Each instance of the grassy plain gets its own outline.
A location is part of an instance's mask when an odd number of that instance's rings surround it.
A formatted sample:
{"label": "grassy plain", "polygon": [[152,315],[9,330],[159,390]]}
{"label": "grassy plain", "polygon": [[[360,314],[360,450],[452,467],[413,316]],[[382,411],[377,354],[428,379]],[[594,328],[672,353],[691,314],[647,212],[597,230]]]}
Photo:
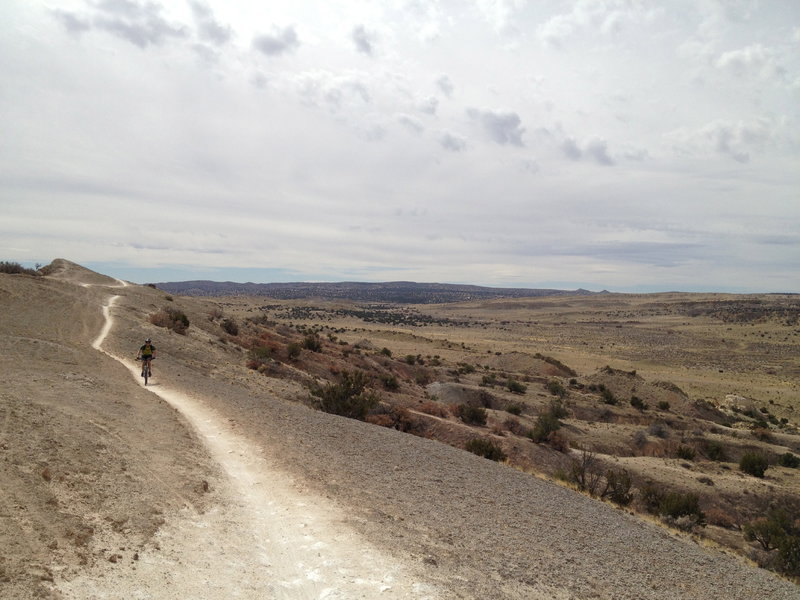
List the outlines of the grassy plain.
{"label": "grassy plain", "polygon": [[[588,487],[574,476],[582,454],[594,479],[594,495],[601,496],[611,471],[631,476],[632,508],[645,515],[647,489],[697,496],[706,526],[677,525],[765,564],[773,558],[744,539],[741,528],[777,506],[800,515],[800,469],[780,466],[780,456],[800,453],[800,297],[789,295],[664,294],[642,295],[616,294],[417,305],[363,304],[317,300],[278,301],[261,298],[216,298],[220,313],[243,324],[241,334],[226,339],[251,347],[270,341],[271,365],[260,368],[268,378],[290,376],[308,387],[336,381],[344,370],[362,370],[370,375],[382,402],[366,420],[461,447],[476,447],[475,439],[495,445],[511,466],[578,487]],[[537,444],[530,440],[539,420],[556,401],[563,409],[558,431]],[[738,464],[747,452],[765,456],[770,464],[763,478],[743,473]],[[283,355],[293,336],[300,345],[310,335],[321,341],[319,352],[304,350],[293,360]],[[462,405],[485,409],[486,423],[464,419]]]}

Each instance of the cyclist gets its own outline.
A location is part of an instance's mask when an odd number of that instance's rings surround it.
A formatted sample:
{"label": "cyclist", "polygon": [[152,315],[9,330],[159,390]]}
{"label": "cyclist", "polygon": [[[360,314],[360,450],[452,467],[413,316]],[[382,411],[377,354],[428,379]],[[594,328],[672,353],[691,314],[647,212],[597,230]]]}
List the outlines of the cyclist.
{"label": "cyclist", "polygon": [[137,355],[137,360],[141,359],[143,362],[142,369],[144,373],[145,366],[150,367],[150,376],[153,376],[152,367],[152,361],[156,356],[156,348],[152,344],[149,336],[145,341],[144,345],[141,346]]}

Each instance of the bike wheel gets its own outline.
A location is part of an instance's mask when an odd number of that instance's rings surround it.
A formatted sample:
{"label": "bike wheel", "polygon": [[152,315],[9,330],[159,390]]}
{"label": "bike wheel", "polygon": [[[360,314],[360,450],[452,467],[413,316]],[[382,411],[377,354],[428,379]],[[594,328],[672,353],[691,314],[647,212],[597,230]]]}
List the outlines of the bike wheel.
{"label": "bike wheel", "polygon": [[150,375],[150,371],[149,366],[146,365],[143,370],[144,384],[146,387]]}

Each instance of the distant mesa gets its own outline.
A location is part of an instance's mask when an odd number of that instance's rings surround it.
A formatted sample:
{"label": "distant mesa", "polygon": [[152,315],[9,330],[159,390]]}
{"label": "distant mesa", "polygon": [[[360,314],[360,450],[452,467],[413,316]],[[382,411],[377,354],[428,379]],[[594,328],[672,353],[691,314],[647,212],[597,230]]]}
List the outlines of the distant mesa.
{"label": "distant mesa", "polygon": [[173,294],[192,296],[262,296],[277,299],[340,299],[367,302],[384,302],[418,304],[428,304],[511,298],[521,298],[578,295],[592,295],[596,293],[584,289],[572,290],[509,288],[497,288],[469,285],[403,282],[368,283],[358,282],[318,283],[245,283],[202,281],[186,281],[182,282],[166,282],[154,284],[160,289]]}

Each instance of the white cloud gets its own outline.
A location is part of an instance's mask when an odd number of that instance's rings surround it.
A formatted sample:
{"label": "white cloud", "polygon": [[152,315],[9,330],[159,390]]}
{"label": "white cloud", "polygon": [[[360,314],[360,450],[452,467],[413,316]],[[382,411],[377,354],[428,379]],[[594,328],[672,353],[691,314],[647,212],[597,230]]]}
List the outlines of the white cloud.
{"label": "white cloud", "polygon": [[718,68],[726,70],[736,76],[741,77],[754,75],[764,77],[781,76],[786,72],[776,61],[776,57],[774,51],[759,44],[754,44],[741,49],[727,52],[720,55],[715,64]]}
{"label": "white cloud", "polygon": [[446,150],[454,152],[460,152],[466,149],[466,141],[463,137],[447,132],[443,132],[440,136],[439,141],[440,145]]}
{"label": "white cloud", "polygon": [[190,0],[189,4],[194,16],[200,39],[216,45],[221,45],[225,44],[231,40],[233,36],[233,31],[230,26],[219,23],[215,18],[212,9],[205,3],[198,0]]}
{"label": "white cloud", "polygon": [[469,108],[467,111],[468,116],[475,121],[479,122],[492,140],[499,144],[504,145],[524,146],[522,136],[525,130],[521,125],[521,120],[518,114],[510,111],[497,111]]}
{"label": "white cloud", "polygon": [[[557,280],[564,271],[584,287],[726,285],[761,288],[796,269],[800,176],[800,65],[793,36],[800,28],[798,13],[763,3],[759,10],[731,11],[715,3],[684,1],[660,5],[635,0],[451,3],[418,0],[255,2],[132,0],[58,0],[52,10],[36,2],[11,2],[0,21],[0,52],[9,67],[0,70],[0,108],[4,125],[0,156],[0,239],[4,248],[23,249],[39,263],[60,254],[83,262],[100,254],[124,263],[230,267],[263,265],[263,257],[299,278],[392,277],[525,285]],[[144,206],[159,216],[157,227],[140,227],[134,214]]]}
{"label": "white cloud", "polygon": [[424,130],[424,125],[417,119],[408,115],[401,114],[397,118],[398,122],[405,128],[411,132],[417,134],[421,134]]}
{"label": "white cloud", "polygon": [[765,118],[734,121],[715,120],[695,130],[683,128],[670,133],[665,136],[673,145],[676,151],[691,155],[715,153],[727,156],[741,163],[745,163],[750,161],[752,153],[773,145],[778,141],[779,133],[773,122]]}
{"label": "white cloud", "polygon": [[256,35],[253,39],[253,47],[268,56],[276,56],[296,50],[300,45],[300,41],[296,32],[293,26],[289,26],[284,28],[274,27],[270,34],[262,34]]}
{"label": "white cloud", "polygon": [[437,87],[449,98],[452,97],[453,93],[455,89],[454,85],[451,80],[447,75],[443,75],[436,80]]}
{"label": "white cloud", "polygon": [[434,115],[436,114],[439,103],[438,99],[432,96],[417,103],[418,110],[423,113],[430,115]]}
{"label": "white cloud", "polygon": [[374,35],[370,34],[363,25],[358,25],[353,30],[351,34],[351,38],[355,45],[357,51],[368,56],[374,56]]}
{"label": "white cloud", "polygon": [[57,9],[52,14],[72,33],[80,33],[91,30],[103,31],[142,48],[152,45],[160,45],[170,38],[183,38],[187,36],[187,30],[182,24],[167,21],[162,15],[163,9],[159,4],[152,2],[140,2],[136,0],[103,0],[89,5],[89,12],[83,15],[68,11]]}

